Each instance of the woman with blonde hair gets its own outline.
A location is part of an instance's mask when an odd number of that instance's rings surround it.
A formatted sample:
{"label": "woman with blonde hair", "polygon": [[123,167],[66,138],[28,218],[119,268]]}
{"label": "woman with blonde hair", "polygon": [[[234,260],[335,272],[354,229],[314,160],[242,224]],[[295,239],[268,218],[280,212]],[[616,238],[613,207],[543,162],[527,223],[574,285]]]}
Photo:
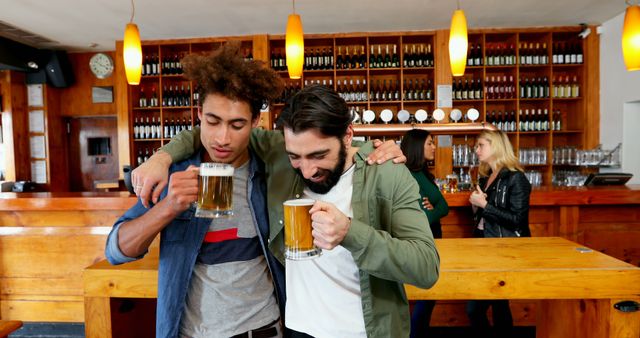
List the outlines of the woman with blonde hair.
{"label": "woman with blonde hair", "polygon": [[[475,190],[470,196],[469,201],[472,205],[476,227],[474,231],[474,237],[513,237],[530,236],[529,221],[528,216],[531,187],[520,165],[507,135],[500,131],[484,131],[478,137],[475,151],[480,162],[479,171],[480,178]],[[478,329],[483,337],[489,334],[489,324],[486,313],[489,307],[492,307],[495,336],[502,337],[512,337],[511,332],[513,321],[507,300],[480,300],[467,302],[467,312],[472,326]]]}

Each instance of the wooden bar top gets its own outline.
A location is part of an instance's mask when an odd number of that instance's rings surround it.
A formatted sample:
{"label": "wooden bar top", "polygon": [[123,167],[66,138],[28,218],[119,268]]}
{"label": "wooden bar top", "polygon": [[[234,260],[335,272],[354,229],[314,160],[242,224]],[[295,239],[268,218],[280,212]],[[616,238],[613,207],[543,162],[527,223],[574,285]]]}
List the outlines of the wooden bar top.
{"label": "wooden bar top", "polygon": [[58,210],[126,210],[135,204],[137,200],[136,196],[126,192],[60,192],[54,193],[42,192],[36,193],[0,193],[0,211],[22,210],[27,211]]}
{"label": "wooden bar top", "polygon": [[[596,186],[564,187],[546,186],[533,188],[530,199],[530,206],[548,206],[591,205],[611,205],[634,204],[640,204],[640,185],[623,185],[621,186]],[[450,207],[470,207],[468,200],[471,192],[442,193]]]}
{"label": "wooden bar top", "polygon": [[[132,206],[136,203],[136,197],[126,192],[74,192],[52,193],[41,192],[43,193],[0,193],[0,211],[7,210],[111,210],[120,209],[125,210]],[[532,190],[530,206],[556,206],[579,205],[609,205],[640,204],[640,185],[625,185],[623,186],[574,187],[537,187]],[[462,207],[470,206],[468,199],[470,192],[443,193],[450,207]]]}
{"label": "wooden bar top", "polygon": [[[432,289],[425,290],[407,284],[406,288],[409,299],[593,299],[622,298],[632,295],[640,297],[640,268],[562,238],[554,237],[533,238],[437,239],[436,243],[441,259],[440,279]],[[121,297],[152,298],[157,296],[157,273],[158,253],[156,248],[140,261],[114,266],[105,261],[101,261],[85,269],[83,278],[85,297]]]}

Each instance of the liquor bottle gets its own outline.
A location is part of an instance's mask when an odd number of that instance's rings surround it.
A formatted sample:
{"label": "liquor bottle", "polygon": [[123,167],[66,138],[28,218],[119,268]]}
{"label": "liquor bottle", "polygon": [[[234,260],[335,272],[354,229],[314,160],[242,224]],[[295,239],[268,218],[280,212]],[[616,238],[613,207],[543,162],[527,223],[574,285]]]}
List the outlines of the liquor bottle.
{"label": "liquor bottle", "polygon": [[413,67],[417,67],[418,65],[416,48],[416,44],[413,44],[412,47],[411,52],[410,65],[408,66]]}
{"label": "liquor bottle", "polygon": [[579,85],[577,80],[577,76],[575,76],[573,77],[573,81],[571,84],[571,97],[575,98],[579,97]]}
{"label": "liquor bottle", "polygon": [[473,44],[471,44],[468,52],[466,64],[468,66],[474,66],[474,61],[475,55],[474,48]]}
{"label": "liquor bottle", "polygon": [[377,68],[377,61],[375,57],[374,50],[374,45],[371,45],[371,49],[369,57],[369,68]]}
{"label": "liquor bottle", "polygon": [[393,52],[391,60],[391,67],[400,67],[399,56],[398,58],[397,50],[397,46],[395,43],[393,46]]}
{"label": "liquor bottle", "polygon": [[341,46],[338,46],[338,49],[336,57],[336,68],[339,69],[344,69],[343,66],[343,58],[341,48]]}
{"label": "liquor bottle", "polygon": [[359,68],[363,69],[366,67],[367,63],[367,57],[365,51],[365,47],[366,46],[362,45],[360,47],[360,53],[358,59]]}
{"label": "liquor bottle", "polygon": [[426,54],[427,62],[427,67],[434,67],[434,58],[431,44],[427,44],[426,48],[427,50]]}
{"label": "liquor bottle", "polygon": [[139,100],[139,106],[140,108],[144,108],[147,107],[147,99],[144,92],[144,87],[140,87]]}
{"label": "liquor bottle", "polygon": [[349,60],[349,66],[348,68],[352,69],[356,69],[360,68],[359,58],[357,54],[356,46],[352,46],[353,53]]}
{"label": "liquor bottle", "polygon": [[334,69],[334,54],[332,49],[330,48],[327,49],[327,53],[325,56],[325,64],[327,65],[327,69]]}
{"label": "liquor bottle", "polygon": [[584,60],[583,53],[583,49],[581,41],[576,44],[576,53],[577,57],[576,59],[576,63],[581,64],[582,64]]}
{"label": "liquor bottle", "polygon": [[376,65],[376,68],[383,68],[385,67],[385,63],[382,54],[381,49],[381,45],[377,45]]}
{"label": "liquor bottle", "polygon": [[409,59],[408,48],[409,45],[408,44],[404,44],[404,49],[403,54],[402,56],[403,60],[402,64],[404,68],[408,68],[409,66],[409,62],[408,64]]}
{"label": "liquor bottle", "polygon": [[137,160],[137,165],[140,166],[143,162],[143,158],[142,149],[138,149]]}
{"label": "liquor bottle", "polygon": [[392,66],[392,62],[391,57],[389,51],[389,46],[387,43],[385,46],[384,66],[384,68],[391,68]]}

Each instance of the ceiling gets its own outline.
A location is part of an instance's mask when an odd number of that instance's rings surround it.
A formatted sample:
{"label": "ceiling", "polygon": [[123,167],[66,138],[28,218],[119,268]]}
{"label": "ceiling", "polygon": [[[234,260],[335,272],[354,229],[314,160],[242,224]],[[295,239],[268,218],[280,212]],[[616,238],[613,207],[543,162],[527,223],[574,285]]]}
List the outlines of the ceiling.
{"label": "ceiling", "polygon": [[[40,48],[63,49],[70,51],[102,51],[115,49],[115,41],[122,39],[125,24],[130,20],[131,12],[131,0],[0,0],[0,26],[4,23],[45,39],[25,39],[21,42]],[[292,12],[292,1],[286,0],[135,0],[135,13],[134,22],[138,24],[143,40],[262,34],[284,34],[287,16]],[[457,3],[452,0],[296,0],[296,12],[301,15],[305,33],[400,31],[446,29]],[[465,11],[469,28],[498,27],[523,27],[576,25],[580,23],[600,24],[622,13],[626,6],[624,0],[459,0],[461,8]],[[0,33],[12,39],[17,39]]]}

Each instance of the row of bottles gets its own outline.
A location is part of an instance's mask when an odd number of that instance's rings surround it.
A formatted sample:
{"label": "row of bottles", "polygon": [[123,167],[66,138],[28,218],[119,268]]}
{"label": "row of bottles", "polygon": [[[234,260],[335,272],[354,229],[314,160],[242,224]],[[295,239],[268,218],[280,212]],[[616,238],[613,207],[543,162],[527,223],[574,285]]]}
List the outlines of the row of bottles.
{"label": "row of bottles", "polygon": [[582,64],[584,59],[583,54],[582,45],[579,41],[574,43],[555,43],[553,47],[552,56],[552,60],[553,64]]}
{"label": "row of bottles", "polygon": [[431,44],[405,44],[404,47],[403,61],[403,65],[405,68],[422,67],[434,67],[434,55]]}
{"label": "row of bottles", "polygon": [[368,93],[366,79],[363,78],[361,83],[361,79],[356,79],[354,84],[354,79],[338,79],[336,83],[337,87],[337,91],[342,98],[347,102],[363,102],[368,100]]}
{"label": "row of bottles", "polygon": [[422,100],[434,100],[431,80],[419,79],[415,79],[408,79],[408,83],[406,78],[404,81],[404,95],[403,99],[407,101]]}
{"label": "row of bottles", "polygon": [[155,154],[156,151],[155,148],[150,148],[153,150],[150,152],[148,147],[145,147],[144,153],[140,147],[138,150],[136,162],[137,162],[137,166],[139,166],[143,163],[146,162],[151,155]]}
{"label": "row of bottles", "polygon": [[535,131],[547,131],[551,130],[556,131],[560,131],[562,127],[562,116],[560,110],[554,111],[553,117],[553,121],[549,121],[549,114],[548,109],[528,109],[520,110],[518,120],[517,122],[515,111],[492,111],[487,113],[486,121],[494,125],[499,129],[505,132],[514,132],[518,130],[522,132]]}
{"label": "row of bottles", "polygon": [[516,86],[512,75],[510,75],[508,79],[506,75],[501,76],[493,76],[485,78],[485,94],[487,99],[514,99],[516,95]]}
{"label": "row of bottles", "polygon": [[[364,69],[367,64],[367,57],[364,45],[352,45],[350,46],[338,46],[336,54],[335,65],[335,69]],[[400,60],[398,54],[398,48],[396,44],[378,44],[370,46],[369,65],[370,68],[396,68],[400,67]],[[421,67],[434,67],[434,58],[431,44],[405,44],[403,64],[404,68]],[[304,70],[330,70],[334,68],[334,57],[332,48],[328,47],[318,47],[316,48],[305,48],[304,65]],[[271,53],[270,64],[271,68],[278,71],[287,71],[286,56],[284,49],[276,49],[274,48]]]}
{"label": "row of bottles", "polygon": [[329,70],[334,68],[334,60],[333,53],[331,48],[305,48],[303,70]]}
{"label": "row of bottles", "polygon": [[463,83],[461,78],[453,82],[452,87],[452,96],[454,100],[475,100],[482,99],[483,95],[483,90],[482,85],[479,79],[475,80],[472,78],[465,78]]}
{"label": "row of bottles", "polygon": [[191,106],[191,99],[190,86],[182,84],[179,90],[177,86],[170,85],[168,91],[166,86],[163,87],[162,104],[163,107],[186,107]]}
{"label": "row of bottles", "polygon": [[160,118],[152,117],[146,117],[146,119],[141,117],[140,119],[136,118],[134,120],[134,139],[158,139],[163,137],[167,138],[171,138],[181,131],[193,128],[191,119],[187,120],[184,116],[181,121],[179,118],[175,119],[167,119],[166,118],[162,129],[160,122],[161,122]]}
{"label": "row of bottles", "polygon": [[574,76],[572,81],[569,80],[569,76],[565,76],[563,82],[562,75],[554,80],[552,91],[553,98],[576,98],[580,96],[580,87],[576,76]]}
{"label": "row of bottles", "polygon": [[532,77],[531,79],[528,77],[520,77],[520,98],[528,99],[545,98],[549,98],[549,82],[547,76],[543,77]]}
{"label": "row of bottles", "polygon": [[[365,68],[367,58],[365,54],[365,47],[361,45],[357,46],[338,46],[338,50],[336,62],[336,69],[361,69]],[[343,56],[343,48],[345,53]]]}
{"label": "row of bottles", "polygon": [[156,88],[152,86],[152,92],[150,97],[147,97],[144,91],[144,87],[141,86],[140,89],[138,107],[142,108],[153,107],[158,107],[159,103],[158,98],[156,92]]}
{"label": "row of bottles", "polygon": [[530,114],[529,109],[525,109],[523,115],[523,111],[524,110],[520,109],[519,114],[519,119],[518,123],[520,131],[524,132],[537,131],[546,131],[550,130],[550,126],[548,109],[544,108],[544,114],[542,109],[532,109]]}
{"label": "row of bottles", "polygon": [[[512,44],[509,45],[501,43],[491,43],[486,46],[485,64],[488,66],[510,66],[516,64],[516,58],[514,45]],[[476,48],[478,50],[477,53],[481,54],[480,47],[478,44]],[[480,55],[477,59],[481,59]]]}
{"label": "row of bottles", "polygon": [[160,71],[159,58],[157,54],[153,54],[149,55],[145,55],[142,66],[141,75],[144,76],[156,76],[160,74]]}
{"label": "row of bottles", "polygon": [[172,55],[168,55],[163,58],[162,63],[162,75],[179,75],[183,73],[181,60],[184,56],[183,53],[180,57],[176,52]]}
{"label": "row of bottles", "polygon": [[534,48],[534,43],[528,43],[520,43],[519,49],[520,61],[520,65],[545,65],[549,63],[549,58],[546,43],[542,43],[536,42]]}
{"label": "row of bottles", "polygon": [[[197,90],[193,92],[193,96],[191,94],[189,85],[185,86],[184,84],[179,88],[176,86],[170,85],[168,90],[166,85],[163,87],[162,104],[163,107],[187,107],[191,106],[192,100],[191,98],[193,98],[193,102],[197,103],[199,99],[199,94]],[[138,107],[143,108],[158,107],[160,104],[154,85],[150,98],[145,93],[144,87],[140,87],[140,91],[138,101]]]}
{"label": "row of bottles", "polygon": [[[516,65],[516,54],[513,44],[499,43],[487,43],[484,58],[480,44],[470,44],[467,59],[467,66],[483,66],[483,59],[486,66],[507,66]],[[519,45],[519,65],[545,65],[549,64],[549,57],[546,43],[521,42]],[[553,44],[552,61],[555,64],[579,64],[583,63],[582,43],[577,42],[575,43],[557,43]]]}

